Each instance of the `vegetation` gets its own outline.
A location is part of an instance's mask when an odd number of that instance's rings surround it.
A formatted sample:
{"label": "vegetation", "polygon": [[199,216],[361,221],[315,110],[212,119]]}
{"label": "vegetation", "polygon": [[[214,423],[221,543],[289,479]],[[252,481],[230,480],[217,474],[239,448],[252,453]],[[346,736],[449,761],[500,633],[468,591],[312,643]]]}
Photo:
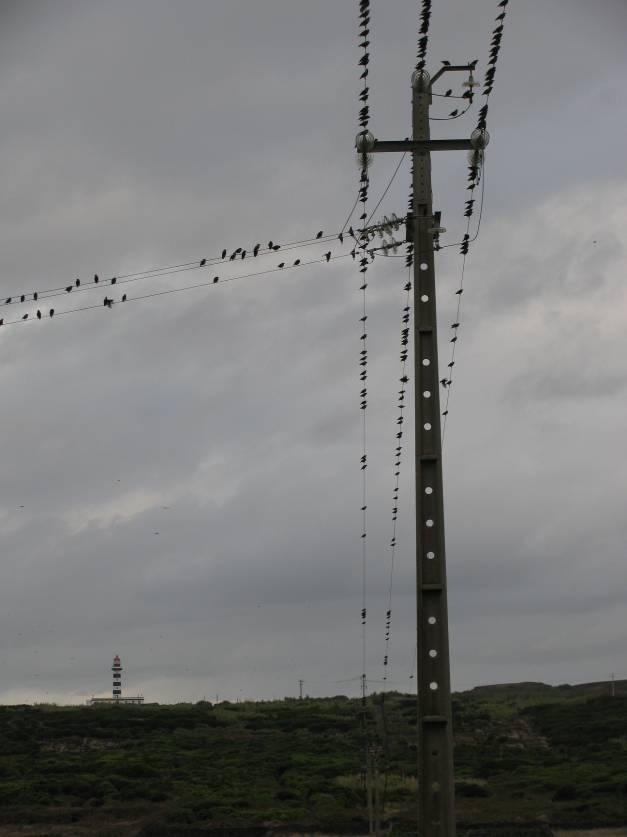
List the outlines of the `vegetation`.
{"label": "vegetation", "polygon": [[[367,834],[363,775],[364,727],[360,701],[337,698],[238,703],[83,707],[0,707],[0,830],[22,823],[24,834],[72,834],[199,835],[226,830],[254,836],[271,830]],[[454,696],[457,816],[471,834],[517,834],[521,837],[549,833],[546,823],[579,827],[627,823],[627,697],[618,683],[614,698],[603,685],[552,688],[541,684],[518,684],[513,686],[480,688]],[[379,745],[380,792],[385,799],[385,821],[396,835],[414,830],[416,784],[415,697],[392,693],[368,699],[366,734]]]}

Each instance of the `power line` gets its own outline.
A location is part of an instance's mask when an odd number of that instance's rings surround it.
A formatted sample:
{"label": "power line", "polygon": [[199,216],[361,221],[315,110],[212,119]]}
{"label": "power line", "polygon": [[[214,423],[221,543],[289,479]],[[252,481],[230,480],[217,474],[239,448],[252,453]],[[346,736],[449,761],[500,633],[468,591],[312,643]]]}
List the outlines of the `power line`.
{"label": "power line", "polygon": [[408,279],[404,286],[405,297],[401,315],[400,366],[401,364],[400,387],[398,394],[397,406],[399,413],[396,423],[397,429],[395,434],[394,477],[393,505],[392,510],[392,534],[390,542],[390,562],[387,605],[385,629],[385,640],[383,666],[383,682],[388,680],[390,639],[391,635],[393,586],[397,540],[397,527],[399,500],[399,493],[400,473],[404,432],[403,428],[404,422],[405,399],[408,381],[406,371],[408,355],[410,311],[410,295],[412,287],[410,268],[408,271]]}
{"label": "power line", "polygon": [[[443,412],[442,443],[444,441],[448,419],[451,389],[453,381],[453,369],[455,365],[461,309],[461,298],[464,291],[463,285],[470,244],[476,240],[479,234],[484,209],[485,183],[484,156],[482,151],[474,151],[469,154],[468,184],[467,188],[470,192],[470,198],[466,200],[464,215],[467,219],[466,232],[460,244],[460,251],[462,258],[460,281],[458,288],[455,292],[458,297],[455,320],[451,327],[453,335],[450,341],[452,345],[450,360],[448,364],[448,373],[440,382],[446,390],[446,400]],[[487,70],[485,76],[482,94],[486,101],[480,109],[475,133],[480,132],[487,135],[487,120],[490,96],[492,92],[501,46],[507,7],[510,0],[500,0],[496,7],[502,9],[495,19],[497,24],[492,33]],[[470,239],[470,226],[475,204],[474,193],[480,181],[482,185],[478,225],[474,237]]]}
{"label": "power line", "polygon": [[[323,244],[340,237],[342,233],[325,234],[320,230],[315,236],[286,243],[282,246],[271,242],[272,247],[262,248],[255,253],[255,247],[248,251],[238,248],[232,252],[231,256],[196,259],[192,261],[156,267],[124,274],[120,274],[102,279],[96,273],[91,281],[76,279],[69,285],[43,289],[39,291],[15,293],[5,297],[5,301],[0,302],[0,307],[19,305],[102,287],[147,279],[153,279],[174,274],[237,261],[270,255],[279,250],[288,251],[317,244]],[[237,259],[233,259],[233,254],[237,254]]]}
{"label": "power line", "polygon": [[[285,272],[297,268],[323,264],[351,257],[355,259],[354,251],[337,255],[331,255],[329,259],[324,258],[307,261],[299,261],[291,265],[286,265],[282,268],[277,267],[262,271],[228,277],[222,279],[215,277],[211,280],[181,287],[163,290],[137,296],[117,299],[106,297],[107,302],[59,311],[52,309],[53,314],[42,314],[42,318],[36,317],[21,318],[6,322],[0,319],[0,325],[4,327],[12,325],[20,325],[33,323],[37,321],[55,318],[62,316],[106,307],[111,308],[115,305],[169,295],[205,287],[211,287],[218,284],[223,284],[241,279],[256,277]],[[378,247],[369,250],[373,255],[382,248]]]}

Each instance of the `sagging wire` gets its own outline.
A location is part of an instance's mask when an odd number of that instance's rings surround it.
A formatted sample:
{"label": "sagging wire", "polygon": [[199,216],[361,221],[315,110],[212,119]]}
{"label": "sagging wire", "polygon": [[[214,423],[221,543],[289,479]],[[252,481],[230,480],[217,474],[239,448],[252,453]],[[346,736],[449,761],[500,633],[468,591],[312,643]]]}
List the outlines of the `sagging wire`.
{"label": "sagging wire", "polygon": [[[487,120],[490,96],[493,90],[496,70],[502,39],[509,0],[500,0],[496,7],[503,10],[495,17],[496,25],[492,33],[487,70],[481,95],[485,97],[484,103],[480,109],[476,128],[472,135],[483,139],[482,147],[469,152],[468,183],[467,189],[471,194],[466,201],[464,214],[467,219],[466,232],[460,244],[460,252],[462,256],[460,283],[455,293],[458,297],[456,315],[451,326],[453,335],[450,341],[452,346],[447,375],[439,381],[446,391],[446,398],[443,412],[442,445],[444,443],[449,412],[450,395],[453,382],[453,371],[460,327],[461,299],[464,289],[463,285],[470,244],[478,237],[483,212],[485,188],[484,161],[484,149],[488,139]],[[477,230],[473,239],[470,238],[470,225],[474,211],[476,187],[482,182],[481,202]]]}

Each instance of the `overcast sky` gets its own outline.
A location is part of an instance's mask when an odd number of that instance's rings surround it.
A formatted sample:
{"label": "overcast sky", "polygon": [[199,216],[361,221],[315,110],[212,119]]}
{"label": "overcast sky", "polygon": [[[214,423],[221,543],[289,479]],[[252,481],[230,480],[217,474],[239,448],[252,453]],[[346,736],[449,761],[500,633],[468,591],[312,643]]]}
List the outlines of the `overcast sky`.
{"label": "overcast sky", "polygon": [[[113,653],[122,655],[125,691],[161,701],[296,695],[301,677],[309,694],[356,694],[361,667],[359,277],[351,258],[105,308],[103,288],[54,299],[56,312],[96,303],[97,309],[0,329],[1,456],[0,701],[78,701],[109,692]],[[530,679],[560,684],[627,676],[627,472],[624,441],[627,407],[627,184],[625,99],[627,8],[622,0],[511,0],[490,110],[485,205],[480,236],[470,253],[445,449],[445,483],[453,687]],[[216,256],[223,250],[338,232],[354,201],[359,177],[352,147],[358,124],[357,3],[347,0],[108,0],[13,0],[0,10],[0,297]],[[381,678],[389,553],[403,260],[378,258],[369,274],[369,397],[368,677]],[[415,59],[419,4],[413,0],[371,0],[371,128],[378,138],[400,139],[410,132],[410,76]],[[415,616],[411,457],[404,455],[394,592],[390,680],[401,690],[412,685]],[[428,67],[478,58],[482,78],[497,0],[434,0]],[[465,154],[456,151],[434,159],[434,200],[452,242],[464,231]],[[326,246],[128,284],[129,297],[276,266],[280,260],[319,260]],[[437,258],[443,364],[461,268],[457,248],[449,248]],[[379,212],[405,214],[409,171],[403,165]],[[371,207],[384,189],[398,158],[380,154],[372,169]],[[468,136],[480,99],[468,118],[433,124],[433,136]],[[0,308],[7,321],[38,309],[32,304]],[[451,104],[435,98],[433,115],[447,114]]]}

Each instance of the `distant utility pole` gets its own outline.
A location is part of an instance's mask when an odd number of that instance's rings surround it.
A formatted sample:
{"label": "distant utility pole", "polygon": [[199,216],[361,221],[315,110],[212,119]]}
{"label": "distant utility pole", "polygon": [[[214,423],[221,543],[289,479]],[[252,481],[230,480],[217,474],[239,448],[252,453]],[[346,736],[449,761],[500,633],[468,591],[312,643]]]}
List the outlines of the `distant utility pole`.
{"label": "distant utility pole", "polygon": [[418,759],[418,837],[455,837],[453,751],[442,476],[442,463],[434,258],[434,240],[440,231],[439,216],[433,215],[430,152],[438,150],[472,150],[482,152],[488,141],[487,131],[475,131],[470,139],[430,140],[429,110],[432,100],[432,85],[446,71],[466,71],[472,76],[473,65],[444,65],[431,79],[425,70],[416,70],[412,77],[412,140],[378,141],[368,132],[358,134],[356,146],[359,153],[411,151],[413,159],[413,215],[407,218],[407,239],[414,244],[414,335],[416,518],[417,615]]}
{"label": "distant utility pole", "polygon": [[610,693],[612,697],[615,697],[615,675],[613,671],[611,674],[611,684]]}
{"label": "distant utility pole", "polygon": [[303,698],[303,689],[304,681],[303,679],[299,679],[299,699],[302,700]]}

